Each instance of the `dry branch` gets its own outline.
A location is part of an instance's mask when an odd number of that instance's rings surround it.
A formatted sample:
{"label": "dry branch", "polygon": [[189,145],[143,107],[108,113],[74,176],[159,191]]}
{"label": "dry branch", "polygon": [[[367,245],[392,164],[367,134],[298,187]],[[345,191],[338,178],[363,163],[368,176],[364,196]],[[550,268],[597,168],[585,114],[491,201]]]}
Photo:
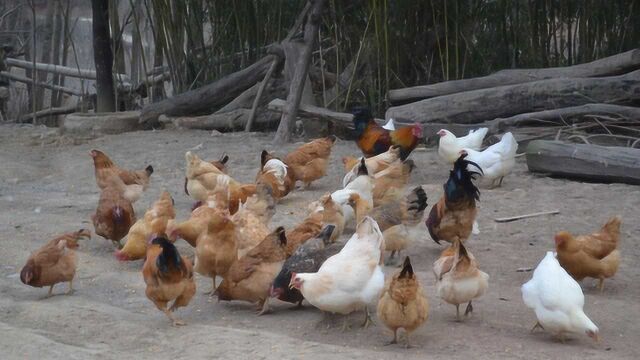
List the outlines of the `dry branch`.
{"label": "dry branch", "polygon": [[[338,112],[324,108],[305,104],[301,104],[298,110],[298,116],[308,119],[314,119],[326,121],[330,121],[341,124],[347,127],[352,127],[353,114],[348,113]],[[286,101],[282,99],[273,99],[268,105],[269,110],[281,113],[284,111],[286,105]],[[374,119],[379,124],[384,126],[385,121],[381,119]],[[396,124],[401,126],[405,124],[396,122]]]}
{"label": "dry branch", "polygon": [[530,171],[550,174],[554,176],[572,178],[589,181],[618,182],[633,184],[640,184],[640,149],[620,147],[611,147],[583,144],[569,144],[553,141],[536,140],[529,143],[526,152],[527,165]]}
{"label": "dry branch", "polygon": [[278,64],[277,58],[272,63],[260,86],[254,99],[249,117],[246,123],[245,130],[247,132],[251,131],[254,121],[256,117],[256,112],[260,102],[261,97],[274,71]]}
{"label": "dry branch", "polygon": [[55,108],[50,108],[38,111],[34,113],[25,114],[20,117],[19,122],[27,122],[27,121],[43,117],[61,115],[73,113],[78,110],[77,104],[72,106]]}
{"label": "dry branch", "polygon": [[[37,86],[46,88],[48,89],[62,92],[77,96],[83,96],[83,93],[81,91],[74,89],[41,82],[37,82]],[[20,82],[28,84],[32,84],[32,79],[13,74],[5,71],[1,71],[0,76],[4,77],[11,80]]]}
{"label": "dry branch", "polygon": [[513,69],[503,70],[487,76],[469,79],[449,81],[428,85],[392,90],[388,92],[389,101],[393,104],[404,103],[461,92],[522,83],[555,78],[580,78],[610,76],[622,74],[640,68],[640,49],[635,49],[626,52],[597,60],[592,62],[565,67],[559,67],[539,69]]}
{"label": "dry branch", "polygon": [[400,119],[427,123],[431,122],[472,124],[501,117],[506,117],[527,112],[581,105],[592,103],[624,103],[640,99],[640,70],[623,75],[601,78],[567,78],[544,80],[515,85],[510,85],[446,95],[388,109],[386,113],[386,118]]}
{"label": "dry branch", "polygon": [[[40,71],[48,72],[71,77],[95,80],[96,78],[96,71],[92,70],[81,69],[52,64],[40,63],[35,63],[35,70]],[[12,58],[6,58],[5,63],[9,66],[13,66],[25,69],[33,69],[34,65],[30,62]],[[120,82],[130,82],[129,77],[125,74],[114,74]]]}
{"label": "dry branch", "polygon": [[212,83],[199,88],[182,93],[170,98],[165,99],[159,102],[146,105],[143,109],[140,118],[140,122],[156,121],[160,115],[164,114],[170,116],[181,116],[206,113],[219,106],[226,103],[237,96],[245,90],[260,81],[266,73],[274,60],[278,59],[277,55],[269,54],[250,66],[244,69],[226,76]]}

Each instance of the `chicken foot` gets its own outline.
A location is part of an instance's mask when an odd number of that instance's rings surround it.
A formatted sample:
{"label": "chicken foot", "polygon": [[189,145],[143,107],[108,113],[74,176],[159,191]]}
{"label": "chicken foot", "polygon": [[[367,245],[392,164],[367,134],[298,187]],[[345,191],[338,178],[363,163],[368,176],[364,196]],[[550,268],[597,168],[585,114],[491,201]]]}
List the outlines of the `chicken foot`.
{"label": "chicken foot", "polygon": [[397,335],[398,329],[393,330],[393,332],[394,336],[392,340],[384,344],[384,346],[388,346],[393,344],[397,344]]}
{"label": "chicken foot", "polygon": [[364,310],[365,314],[365,319],[362,325],[361,326],[366,329],[367,328],[372,324],[375,325],[375,324],[371,317],[369,312],[368,307],[365,306]]}
{"label": "chicken foot", "polygon": [[72,278],[69,282],[69,288],[67,292],[66,291],[66,295],[70,295],[74,293],[76,291],[73,288],[73,280]]}
{"label": "chicken foot", "polygon": [[175,326],[183,326],[187,324],[183,321],[174,317],[173,313],[165,307],[166,308],[161,309],[172,322],[172,325]]}
{"label": "chicken foot", "polygon": [[213,286],[211,290],[211,291],[203,293],[206,295],[208,295],[212,297],[215,295],[215,292],[217,288],[216,285],[216,276],[213,276],[212,278],[213,282]]}
{"label": "chicken foot", "polygon": [[540,329],[544,330],[544,328],[537,320],[536,322],[530,331],[532,334],[537,328],[541,328]]}
{"label": "chicken foot", "polygon": [[472,301],[469,301],[468,305],[467,306],[465,311],[464,316],[469,316],[467,315],[473,312],[473,310]]}
{"label": "chicken foot", "polygon": [[261,305],[259,300],[257,303],[257,315],[260,316],[266,314],[270,312],[269,302],[269,298],[266,298]]}
{"label": "chicken foot", "polygon": [[46,298],[44,299],[49,298],[53,296],[52,290],[53,292],[53,288],[55,284],[53,285],[51,285],[49,289],[48,294],[44,297]]}

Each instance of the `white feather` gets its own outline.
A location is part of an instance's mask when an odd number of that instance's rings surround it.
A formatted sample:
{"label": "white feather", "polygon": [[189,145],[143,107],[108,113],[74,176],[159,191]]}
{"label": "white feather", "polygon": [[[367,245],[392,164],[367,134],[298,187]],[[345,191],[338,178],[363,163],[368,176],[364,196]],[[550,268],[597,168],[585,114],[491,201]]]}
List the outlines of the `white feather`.
{"label": "white feather", "polygon": [[280,185],[283,185],[287,174],[287,165],[279,159],[269,159],[262,168],[265,173],[273,173],[280,183]]}
{"label": "white feather", "polygon": [[447,162],[452,164],[459,158],[461,149],[468,148],[478,150],[482,147],[482,142],[488,131],[488,128],[481,128],[474,130],[470,130],[468,135],[459,138],[449,131],[444,129],[440,129],[446,134],[440,137],[439,143],[438,154]]}
{"label": "white feather", "polygon": [[509,174],[515,165],[515,157],[518,145],[511,132],[505,133],[500,141],[481,152],[468,148],[463,149],[468,153],[467,160],[477,163],[482,169],[484,178],[492,182]]}
{"label": "white feather", "polygon": [[388,122],[383,126],[382,127],[387,130],[393,131],[396,130],[395,125],[393,118],[390,118]]}

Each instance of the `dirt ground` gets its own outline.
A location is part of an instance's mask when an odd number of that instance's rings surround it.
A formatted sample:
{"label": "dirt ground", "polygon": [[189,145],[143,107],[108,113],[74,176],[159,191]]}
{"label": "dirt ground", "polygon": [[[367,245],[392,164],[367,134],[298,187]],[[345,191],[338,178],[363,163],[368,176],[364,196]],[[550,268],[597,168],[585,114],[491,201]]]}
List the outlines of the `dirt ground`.
{"label": "dirt ground", "polygon": [[[206,131],[151,131],[104,137],[74,144],[43,127],[0,125],[0,255],[0,359],[55,358],[77,359],[94,358],[187,358],[320,359],[363,358],[380,359],[398,355],[408,359],[442,358],[479,359],[507,358],[528,359],[637,359],[640,355],[640,281],[640,248],[635,245],[640,229],[638,218],[640,187],[618,184],[589,184],[528,174],[523,156],[519,158],[514,173],[496,190],[482,190],[478,221],[482,232],[467,243],[480,265],[491,276],[489,293],[474,303],[474,314],[462,323],[455,322],[455,307],[436,299],[432,266],[442,248],[431,240],[423,226],[421,239],[407,250],[432,306],[427,323],[412,335],[413,348],[382,345],[392,336],[380,322],[367,329],[360,329],[361,313],[351,315],[353,329],[342,334],[339,319],[333,327],[318,326],[323,314],[310,306],[294,312],[289,304],[275,303],[273,313],[257,318],[252,304],[240,302],[218,302],[202,294],[210,288],[210,280],[197,276],[198,292],[190,304],[176,313],[189,324],[179,328],[171,327],[168,320],[144,295],[145,286],[140,271],[143,261],[117,262],[112,244],[96,236],[79,247],[75,294],[43,299],[48,289],[31,288],[20,283],[19,271],[32,251],[57,234],[84,227],[94,231],[89,219],[99,200],[89,150],[96,147],[105,151],[119,164],[130,169],[152,164],[155,170],[149,191],[134,205],[139,215],[167,188],[175,198],[178,219],[187,219],[192,201],[183,192],[184,152],[191,149],[205,158],[215,159],[224,151],[230,155],[230,175],[244,182],[253,181],[263,147],[281,154],[295,147],[295,143],[278,150],[270,144],[273,134],[252,133],[212,136]],[[532,274],[515,270],[535,266],[553,244],[553,233],[562,230],[591,232],[616,213],[623,216],[621,248],[623,261],[615,278],[606,281],[604,293],[597,292],[594,280],[584,280],[585,311],[599,327],[603,341],[597,345],[585,336],[574,336],[564,345],[542,332],[528,333],[536,318],[521,300],[520,287]],[[279,203],[271,226],[291,226],[304,217],[306,204],[340,185],[343,172],[341,156],[359,153],[352,141],[339,141],[334,149],[328,176],[314,184],[309,191],[296,191]],[[412,185],[425,184],[430,206],[439,198],[448,170],[441,164],[433,148],[412,154],[418,166],[412,177]],[[496,224],[493,218],[559,208],[561,214]],[[184,255],[193,256],[191,246],[180,240],[179,249]],[[66,283],[53,289],[58,295],[66,290]],[[385,268],[387,275],[397,270],[393,267]]]}

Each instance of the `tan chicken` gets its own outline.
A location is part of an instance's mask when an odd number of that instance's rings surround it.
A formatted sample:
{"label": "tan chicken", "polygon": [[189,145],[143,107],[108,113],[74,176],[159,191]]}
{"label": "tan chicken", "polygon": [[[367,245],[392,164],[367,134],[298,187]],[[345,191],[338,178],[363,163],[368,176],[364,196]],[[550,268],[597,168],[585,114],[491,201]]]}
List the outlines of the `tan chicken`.
{"label": "tan chicken", "polygon": [[[146,258],[142,271],[143,277],[146,284],[145,294],[156,306],[159,310],[166,314],[174,326],[185,325],[183,321],[175,318],[172,313],[178,308],[187,306],[196,291],[196,286],[193,275],[193,269],[190,260],[183,256],[181,256],[176,248],[168,239],[161,237],[154,238],[148,247]],[[170,308],[167,308],[169,302],[174,301]]]}
{"label": "tan chicken", "polygon": [[211,294],[216,290],[216,276],[225,276],[231,265],[238,259],[237,236],[236,228],[227,211],[214,210],[211,214],[205,231],[201,233],[196,242],[195,253],[195,261],[194,270],[201,275],[212,278],[213,286]]}
{"label": "tan chicken", "polygon": [[309,188],[312,182],[319,179],[325,175],[332,148],[337,138],[333,135],[328,137],[316,139],[310,142],[304,144],[287,155],[283,160],[289,167],[296,181],[302,181],[306,189]]}
{"label": "tan chicken", "polygon": [[[229,156],[225,153],[223,153],[219,160],[213,161],[208,161],[224,174],[228,174],[226,164],[229,160]],[[184,190],[186,195],[189,195],[187,184],[188,184],[188,178],[185,177],[184,186]]]}
{"label": "tan chicken", "polygon": [[424,216],[424,211],[427,206],[427,196],[422,187],[418,186],[404,196],[404,191],[396,190],[402,197],[394,195],[390,197],[397,200],[390,201],[372,209],[369,214],[378,224],[383,233],[385,246],[385,250],[391,252],[388,263],[393,264],[395,254],[405,250],[411,242],[415,241],[416,230],[414,231],[415,227],[420,224]]}
{"label": "tan chicken", "polygon": [[599,282],[599,288],[602,292],[604,285],[604,279],[614,276],[620,264],[620,252],[617,248],[619,243],[620,233],[621,217],[615,216],[610,219],[601,229],[600,231],[589,235],[574,236],[568,232],[564,231],[557,233],[555,238],[557,257],[560,264],[575,280],[580,281],[586,277],[598,278]]}
{"label": "tan chicken", "polygon": [[73,281],[76,270],[76,257],[74,249],[78,247],[77,241],[82,238],[90,238],[90,231],[82,229],[76,232],[64,234],[53,239],[31,254],[21,271],[20,276],[21,281],[25,284],[34,287],[40,287],[49,286],[48,297],[52,296],[53,288],[55,284],[63,282],[69,282],[69,289],[66,294],[73,294]]}
{"label": "tan chicken", "polygon": [[287,243],[286,244],[286,256],[288,257],[292,255],[299,246],[308,240],[317,236],[321,231],[323,226],[324,212],[323,210],[319,210],[313,212],[306,217],[302,222],[292,229],[286,232]]}
{"label": "tan chicken", "polygon": [[171,196],[167,191],[163,191],[159,198],[145,214],[143,218],[138,220],[130,229],[127,236],[127,240],[122,249],[116,251],[115,255],[118,260],[123,261],[137,260],[145,257],[148,243],[154,237],[166,235],[166,228],[168,220],[175,219],[175,215],[174,202]]}
{"label": "tan chicken", "polygon": [[282,198],[292,191],[295,186],[296,181],[295,176],[288,165],[284,162],[271,154],[264,149],[261,154],[261,167],[256,177],[256,184],[262,184],[266,185],[271,189],[271,193],[274,199],[278,200]]}
{"label": "tan chicken", "polygon": [[234,262],[220,285],[215,292],[219,299],[224,301],[239,300],[250,302],[256,304],[260,316],[268,311],[268,299],[270,295],[270,289],[272,282],[281,269],[286,257],[287,238],[283,227],[279,227],[270,234],[258,245],[241,258]]}
{"label": "tan chicken", "polygon": [[376,207],[384,203],[394,190],[402,190],[398,193],[402,194],[409,181],[410,175],[415,167],[413,160],[409,159],[402,162],[398,161],[392,164],[384,170],[379,172],[374,175],[374,185],[372,194],[373,198],[373,206]]}
{"label": "tan chicken", "polygon": [[104,189],[108,185],[110,176],[115,175],[121,178],[126,186],[123,196],[132,203],[138,200],[143,192],[147,189],[150,179],[150,177],[154,170],[151,165],[147,166],[144,170],[132,171],[119,168],[105,153],[99,150],[93,149],[90,154],[94,162],[95,176],[97,185],[100,189]]}
{"label": "tan chicken", "polygon": [[359,224],[369,213],[372,209],[371,204],[360,196],[358,193],[353,193],[349,195],[348,205],[352,206],[355,216],[356,224]]}
{"label": "tan chicken", "polygon": [[393,331],[394,336],[390,344],[397,344],[397,333],[400,328],[404,329],[406,333],[406,347],[410,347],[409,334],[425,323],[428,317],[429,307],[428,301],[423,291],[422,287],[414,273],[409,257],[405,257],[402,269],[394,275],[392,279],[388,281],[377,305],[377,316],[389,329]]}
{"label": "tan chicken", "polygon": [[334,226],[330,238],[330,242],[336,242],[343,233],[345,225],[345,219],[342,211],[342,207],[333,200],[329,192],[321,197],[319,201],[315,202],[312,207],[312,211],[322,211],[323,217],[322,222],[323,226],[332,225]]}
{"label": "tan chicken", "polygon": [[434,264],[433,269],[436,280],[437,295],[442,299],[448,303],[456,306],[456,319],[460,322],[459,304],[468,303],[465,313],[465,317],[473,311],[472,300],[480,297],[486,292],[488,285],[489,275],[479,270],[477,262],[474,257],[461,242],[456,240],[453,245],[443,251],[439,258]]}
{"label": "tan chicken", "polygon": [[[373,176],[379,172],[384,170],[392,164],[400,160],[400,147],[396,146],[391,146],[386,152],[369,158],[365,158],[365,164],[370,175]],[[342,159],[346,175],[343,177],[343,187],[345,187],[358,176],[358,168],[357,166],[360,162],[362,158],[347,156]]]}
{"label": "tan chicken", "polygon": [[122,247],[120,240],[125,237],[136,220],[134,210],[131,202],[124,197],[125,185],[120,177],[113,175],[106,179],[105,188],[102,190],[96,211],[91,217],[96,234],[108,240],[111,240],[118,249]]}

